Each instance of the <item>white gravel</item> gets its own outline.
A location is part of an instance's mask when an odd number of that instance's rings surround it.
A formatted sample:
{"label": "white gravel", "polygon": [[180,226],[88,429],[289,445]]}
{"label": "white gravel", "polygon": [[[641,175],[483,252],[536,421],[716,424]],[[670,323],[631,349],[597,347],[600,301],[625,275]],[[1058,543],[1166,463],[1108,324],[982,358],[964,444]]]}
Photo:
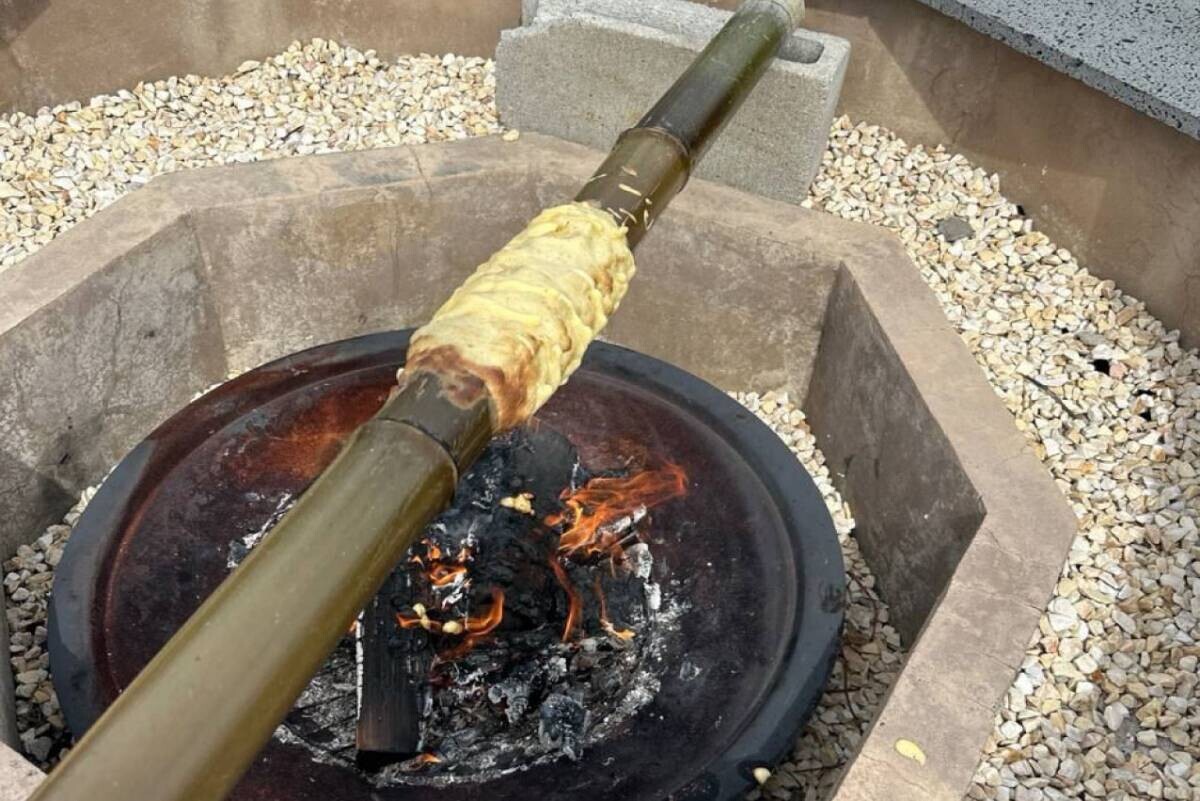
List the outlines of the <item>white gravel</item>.
{"label": "white gravel", "polygon": [[[1200,705],[1195,700],[1200,604],[1200,413],[1200,361],[1135,300],[1086,272],[1069,252],[1049,241],[1000,193],[998,180],[948,151],[906,145],[883,128],[837,120],[823,168],[805,205],[895,230],[1003,400],[1074,507],[1081,525],[1057,590],[989,739],[970,798],[1009,801],[1200,798]],[[0,268],[16,263],[74,223],[156,174],[192,166],[462,137],[501,130],[495,118],[491,62],[452,56],[404,58],[392,63],[318,40],[220,79],[171,79],[91,101],[0,120]],[[816,798],[834,766],[862,731],[875,681],[894,671],[887,631],[871,622],[886,614],[865,584],[861,589],[863,643],[881,642],[879,657],[864,666],[846,659],[805,746],[761,791],[771,797]],[[836,687],[840,679],[861,696],[839,710]],[[40,664],[42,655],[25,648],[26,664]],[[854,541],[844,537],[852,570]]]}
{"label": "white gravel", "polygon": [[174,77],[91,99],[41,110],[32,115],[17,113],[0,118],[0,269],[13,265],[77,222],[155,176],[184,168],[262,160],[289,155],[322,153],[454,139],[500,131],[494,106],[494,78],[491,60],[450,55],[402,57],[392,62],[318,38],[260,62],[245,62],[234,74],[220,78]]}
{"label": "white gravel", "polygon": [[[968,798],[1019,801],[1170,799],[1200,799],[1200,705],[1196,700],[1200,596],[1200,478],[1200,361],[1135,300],[1085,271],[1068,251],[1054,245],[1000,193],[998,179],[942,148],[910,147],[884,128],[837,121],[824,165],[805,204],[846,218],[879,224],[898,233],[946,312],[1076,512],[1080,526],[1054,596],[997,719]],[[951,216],[963,219],[973,233],[950,244],[937,225]],[[956,225],[944,224],[941,229],[954,239]]]}
{"label": "white gravel", "polygon": [[11,666],[13,670],[16,699],[16,721],[23,751],[41,767],[46,770],[57,761],[69,740],[50,676],[46,623],[53,573],[63,554],[63,549],[75,523],[96,492],[96,486],[83,491],[78,502],[65,516],[61,524],[52,525],[29,545],[19,546],[17,553],[3,564]]}

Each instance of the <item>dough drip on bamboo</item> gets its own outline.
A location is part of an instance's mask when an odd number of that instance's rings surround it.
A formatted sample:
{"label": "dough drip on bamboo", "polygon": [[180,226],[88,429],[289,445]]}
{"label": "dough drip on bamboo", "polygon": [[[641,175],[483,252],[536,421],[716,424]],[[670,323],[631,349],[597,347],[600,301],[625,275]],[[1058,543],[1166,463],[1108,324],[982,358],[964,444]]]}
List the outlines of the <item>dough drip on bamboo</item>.
{"label": "dough drip on bamboo", "polygon": [[439,374],[447,386],[465,394],[487,387],[498,429],[507,429],[526,421],[578,367],[588,345],[606,323],[624,295],[636,266],[623,229],[606,212],[578,202],[545,209],[527,227],[479,267],[421,329],[415,332],[407,355],[407,374],[423,370]]}

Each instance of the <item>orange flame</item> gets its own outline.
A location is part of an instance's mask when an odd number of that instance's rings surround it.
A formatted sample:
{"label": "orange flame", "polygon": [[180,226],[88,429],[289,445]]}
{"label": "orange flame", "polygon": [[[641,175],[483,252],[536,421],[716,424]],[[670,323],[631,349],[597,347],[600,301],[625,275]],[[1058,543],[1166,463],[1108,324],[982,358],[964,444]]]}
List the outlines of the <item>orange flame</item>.
{"label": "orange flame", "polygon": [[442,587],[453,583],[461,576],[465,576],[467,572],[467,568],[462,565],[450,565],[442,563],[436,563],[429,568],[428,575],[431,583],[435,586]]}
{"label": "orange flame", "polygon": [[561,498],[566,508],[563,512],[549,515],[544,522],[549,526],[567,525],[559,541],[559,551],[569,554],[620,554],[620,544],[627,534],[620,524],[624,519],[632,519],[654,506],[686,493],[687,477],[681,466],[668,462],[663,468],[646,470],[629,477],[617,478],[600,477],[589,480],[586,485],[573,493],[565,491]]}
{"label": "orange flame", "polygon": [[562,643],[568,642],[572,633],[580,618],[582,606],[580,596],[567,575],[565,569],[553,553],[548,560],[557,580],[567,594],[569,604],[568,613],[561,638]]}
{"label": "orange flame", "polygon": [[467,545],[462,546],[457,556],[453,558],[445,557],[441,549],[433,540],[426,538],[421,542],[425,547],[425,558],[415,554],[409,558],[409,562],[425,568],[427,563],[426,574],[433,586],[442,587],[453,584],[461,576],[465,577],[468,572],[466,563],[471,557],[471,550]]}
{"label": "orange flame", "polygon": [[419,765],[438,764],[444,760],[432,753],[427,752],[421,754],[415,758],[414,762]]}
{"label": "orange flame", "polygon": [[471,651],[481,639],[485,637],[499,625],[503,618],[505,596],[502,590],[498,588],[492,588],[492,604],[486,613],[478,616],[468,616],[463,625],[466,635],[461,643],[448,651],[438,655],[442,661],[452,661],[462,657]]}
{"label": "orange flame", "polygon": [[600,623],[603,630],[613,636],[621,640],[626,641],[633,639],[636,636],[634,631],[627,629],[617,629],[608,617],[606,597],[603,591],[600,577],[596,575],[594,583],[594,591],[599,603],[599,609]]}
{"label": "orange flame", "polygon": [[502,620],[504,607],[505,596],[502,590],[494,587],[491,592],[492,596],[492,605],[486,614],[476,617],[468,617],[465,624],[466,631],[471,635],[480,636],[487,634],[497,627]]}

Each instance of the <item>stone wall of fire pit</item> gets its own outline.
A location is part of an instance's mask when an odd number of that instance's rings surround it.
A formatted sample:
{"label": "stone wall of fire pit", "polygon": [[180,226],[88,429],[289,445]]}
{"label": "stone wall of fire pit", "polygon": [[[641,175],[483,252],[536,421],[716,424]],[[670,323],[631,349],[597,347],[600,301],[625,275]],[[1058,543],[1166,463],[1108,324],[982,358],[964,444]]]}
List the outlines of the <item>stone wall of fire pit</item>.
{"label": "stone wall of fire pit", "polygon": [[[777,387],[804,398],[814,428],[859,522],[857,534],[910,649],[908,660],[836,799],[960,799],[1074,531],[1074,517],[997,400],[897,241],[880,230],[697,181],[662,220],[639,251],[639,275],[606,337],[669,361],[727,389]],[[529,134],[513,144],[494,138],[212,169],[163,177],[111,206],[0,277],[0,498],[0,553],[5,556],[57,517],[135,443],[200,390],[233,373],[316,343],[423,322],[448,291],[542,206],[570,197],[602,156],[598,152]]]}

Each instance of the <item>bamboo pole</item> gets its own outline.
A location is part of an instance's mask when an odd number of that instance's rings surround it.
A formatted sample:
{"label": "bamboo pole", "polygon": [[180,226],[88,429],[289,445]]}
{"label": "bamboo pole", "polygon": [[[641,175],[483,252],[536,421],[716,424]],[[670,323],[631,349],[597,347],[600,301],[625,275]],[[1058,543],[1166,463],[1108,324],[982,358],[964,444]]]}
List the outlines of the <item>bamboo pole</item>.
{"label": "bamboo pole", "polygon": [[[394,398],[351,436],[339,455],[274,529],[177,632],[35,792],[30,801],[213,801],[224,797],[242,775],[357,614],[372,597],[428,522],[449,504],[460,471],[472,463],[496,430],[491,400],[482,386],[472,396],[432,372],[409,377]],[[696,163],[757,81],[802,13],[802,0],[747,0],[683,75],[636,127],[626,132],[576,199],[600,205],[627,229],[627,242],[634,247],[685,182]]]}

